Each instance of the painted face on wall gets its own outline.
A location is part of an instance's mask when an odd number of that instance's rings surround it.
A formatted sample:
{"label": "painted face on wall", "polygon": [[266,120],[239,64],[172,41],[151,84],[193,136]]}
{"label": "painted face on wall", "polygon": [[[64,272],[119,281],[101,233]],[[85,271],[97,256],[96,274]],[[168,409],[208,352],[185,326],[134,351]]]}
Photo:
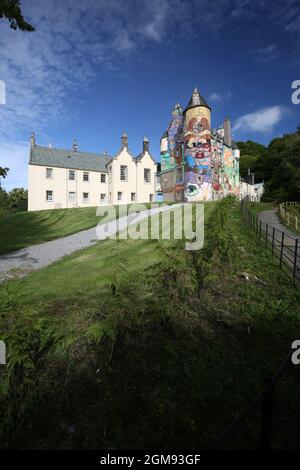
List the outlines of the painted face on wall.
{"label": "painted face on wall", "polygon": [[199,185],[191,183],[188,183],[186,186],[185,195],[188,201],[194,198],[200,194],[200,189]]}

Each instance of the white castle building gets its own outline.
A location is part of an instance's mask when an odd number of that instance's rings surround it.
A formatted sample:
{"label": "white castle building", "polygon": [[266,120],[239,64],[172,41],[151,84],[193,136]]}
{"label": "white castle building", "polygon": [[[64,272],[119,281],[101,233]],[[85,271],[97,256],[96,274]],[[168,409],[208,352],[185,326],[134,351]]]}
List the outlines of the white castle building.
{"label": "white castle building", "polygon": [[48,209],[82,207],[115,204],[145,203],[154,201],[156,194],[156,180],[157,164],[149,150],[149,141],[146,136],[143,141],[143,152],[136,157],[133,156],[128,147],[128,135],[124,132],[121,139],[121,149],[113,158],[106,153],[100,154],[83,152],[79,151],[77,141],[74,141],[72,150],[45,147],[36,145],[34,133],[31,137],[28,183],[28,210],[32,211]]}

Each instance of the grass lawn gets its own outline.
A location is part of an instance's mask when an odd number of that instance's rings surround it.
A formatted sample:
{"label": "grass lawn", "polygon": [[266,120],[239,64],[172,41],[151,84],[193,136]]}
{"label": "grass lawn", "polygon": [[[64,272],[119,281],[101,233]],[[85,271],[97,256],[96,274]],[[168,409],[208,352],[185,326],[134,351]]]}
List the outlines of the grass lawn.
{"label": "grass lawn", "polygon": [[[205,247],[197,252],[185,251],[180,241],[166,243],[153,240],[107,240],[64,259],[23,279],[10,281],[0,287],[0,338],[6,340],[9,362],[0,371],[0,446],[28,448],[145,448],[207,448],[241,412],[262,386],[264,377],[275,371],[300,330],[300,313],[299,294],[273,263],[270,253],[264,250],[248,227],[241,223],[239,204],[225,200],[205,206]],[[299,441],[297,418],[300,412],[298,374],[292,367],[277,392],[277,404],[272,443],[276,447],[294,447]],[[247,424],[242,435],[228,447],[256,447],[258,431],[258,419],[255,415]]]}
{"label": "grass lawn", "polygon": [[[26,212],[22,212],[5,216],[0,219],[0,255],[26,247],[48,241],[65,236],[93,227],[102,219],[96,215],[97,207],[88,207],[86,208],[60,209]],[[119,206],[116,206],[117,215]],[[150,203],[145,205],[150,208]]]}

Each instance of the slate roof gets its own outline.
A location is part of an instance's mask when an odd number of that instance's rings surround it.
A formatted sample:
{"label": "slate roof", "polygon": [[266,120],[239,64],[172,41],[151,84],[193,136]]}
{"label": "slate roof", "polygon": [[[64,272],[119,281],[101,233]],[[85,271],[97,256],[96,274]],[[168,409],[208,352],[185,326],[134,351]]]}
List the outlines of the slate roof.
{"label": "slate roof", "polygon": [[[203,106],[211,110],[211,108],[203,97],[199,92],[197,88],[196,88],[193,93],[185,110],[184,109],[184,113],[189,109],[190,109],[197,106]],[[196,104],[193,99],[194,95],[197,95],[198,99],[199,97],[200,104]]]}
{"label": "slate roof", "polygon": [[31,150],[29,163],[33,165],[67,168],[79,170],[97,171],[102,172],[107,172],[106,164],[113,158],[111,156],[104,154],[100,154],[85,152],[63,149],[52,148],[35,145]]}

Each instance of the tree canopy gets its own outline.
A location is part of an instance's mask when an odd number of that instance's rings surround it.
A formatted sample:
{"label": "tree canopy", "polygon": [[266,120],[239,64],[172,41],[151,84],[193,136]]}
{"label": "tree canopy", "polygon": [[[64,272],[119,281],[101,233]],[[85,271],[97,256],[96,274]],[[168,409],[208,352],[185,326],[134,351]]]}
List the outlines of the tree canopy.
{"label": "tree canopy", "polygon": [[294,133],[287,134],[273,139],[267,147],[261,145],[251,141],[238,143],[241,153],[240,163],[241,171],[241,177],[245,176],[246,169],[249,165],[251,172],[255,172],[255,179],[257,182],[265,180],[265,189],[264,200],[277,200],[279,201],[296,200],[300,201],[300,131],[299,126]]}
{"label": "tree canopy", "polygon": [[23,17],[20,4],[20,0],[0,0],[0,18],[8,19],[11,28],[15,30],[19,29],[23,31],[31,32],[35,30],[35,29],[32,25],[25,21],[24,17]]}

